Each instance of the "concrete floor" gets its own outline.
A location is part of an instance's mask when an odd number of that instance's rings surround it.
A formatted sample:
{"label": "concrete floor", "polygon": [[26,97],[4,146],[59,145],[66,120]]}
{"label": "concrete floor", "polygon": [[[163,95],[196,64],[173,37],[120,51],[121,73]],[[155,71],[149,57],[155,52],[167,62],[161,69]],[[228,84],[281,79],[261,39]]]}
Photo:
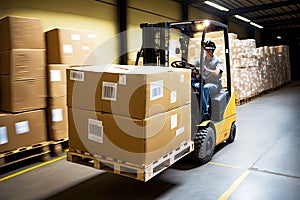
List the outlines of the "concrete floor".
{"label": "concrete floor", "polygon": [[[238,130],[236,140],[233,144],[219,146],[211,162],[201,167],[192,166],[186,159],[181,160],[151,180],[146,183],[123,177],[84,166],[67,162],[63,159],[0,182],[0,199],[94,199],[197,199],[214,200],[218,199],[251,200],[283,200],[293,200],[300,199],[300,158],[299,154],[300,144],[300,82],[293,82],[287,86],[263,96],[246,104],[237,107],[238,123]],[[0,178],[5,177],[16,171],[4,174]]]}

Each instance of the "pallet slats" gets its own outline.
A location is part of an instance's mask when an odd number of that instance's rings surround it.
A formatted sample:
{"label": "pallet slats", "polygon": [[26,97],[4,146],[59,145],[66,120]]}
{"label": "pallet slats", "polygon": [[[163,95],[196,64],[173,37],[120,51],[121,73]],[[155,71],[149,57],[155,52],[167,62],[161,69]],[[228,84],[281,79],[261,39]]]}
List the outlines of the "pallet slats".
{"label": "pallet slats", "polygon": [[154,161],[150,164],[146,166],[142,165],[135,165],[131,163],[126,162],[103,156],[97,156],[97,157],[85,152],[79,152],[73,149],[67,152],[67,160],[71,162],[80,164],[92,167],[98,169],[117,174],[135,179],[146,182],[173,164],[178,160],[185,156],[194,150],[194,145],[193,141],[189,141],[181,145],[181,146],[162,157]]}
{"label": "pallet slats", "polygon": [[42,161],[48,160],[50,154],[49,143],[50,142],[47,141],[43,142],[24,147],[20,147],[20,148],[14,150],[1,153],[0,154],[0,168],[5,167],[33,158],[38,157]]}
{"label": "pallet slats", "polygon": [[4,152],[0,153],[0,168],[6,168],[17,163],[34,158],[39,158],[40,161],[46,161],[50,159],[50,155],[52,156],[56,156],[65,151],[68,147],[68,138],[63,138],[63,139],[55,141],[46,141],[31,145]]}

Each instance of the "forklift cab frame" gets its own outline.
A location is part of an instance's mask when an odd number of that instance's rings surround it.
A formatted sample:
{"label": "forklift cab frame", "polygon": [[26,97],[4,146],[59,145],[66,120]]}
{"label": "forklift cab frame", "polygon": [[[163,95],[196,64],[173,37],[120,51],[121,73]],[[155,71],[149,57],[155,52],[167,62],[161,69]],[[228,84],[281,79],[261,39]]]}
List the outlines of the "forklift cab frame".
{"label": "forklift cab frame", "polygon": [[[200,56],[200,65],[195,68],[202,74],[203,70],[202,64],[204,60],[204,48],[203,44],[205,44],[206,33],[218,31],[223,31],[224,35],[225,59],[226,73],[226,89],[221,90],[221,95],[215,96],[217,98],[211,99],[212,109],[216,108],[215,112],[209,111],[212,113],[218,113],[211,117],[213,121],[221,121],[223,118],[224,110],[231,95],[231,81],[229,49],[228,29],[227,25],[221,23],[216,21],[202,20],[193,20],[195,21],[172,22],[163,22],[155,24],[144,23],[140,25],[142,32],[142,48],[137,54],[136,63],[134,64],[138,66],[139,58],[143,56],[143,65],[153,65],[169,67],[170,53],[170,39],[172,32],[174,29],[181,32],[182,36],[179,38],[180,48],[176,48],[176,53],[181,53],[181,61],[176,62],[187,62],[188,60],[190,38],[193,38],[196,33],[202,32]],[[197,100],[194,100],[193,107],[199,107],[200,112],[202,112],[203,103],[201,98],[202,92],[197,93]],[[199,119],[198,123],[203,122],[202,113],[196,113],[194,108],[192,115]],[[203,80],[201,77],[200,82],[200,92],[203,88]],[[194,103],[198,100],[198,104]]]}

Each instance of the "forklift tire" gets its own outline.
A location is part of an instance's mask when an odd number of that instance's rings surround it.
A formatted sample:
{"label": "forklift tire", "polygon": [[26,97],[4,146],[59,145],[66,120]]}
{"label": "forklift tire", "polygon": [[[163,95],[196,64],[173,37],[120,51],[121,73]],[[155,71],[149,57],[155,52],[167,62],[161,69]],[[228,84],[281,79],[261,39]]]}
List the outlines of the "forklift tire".
{"label": "forklift tire", "polygon": [[232,143],[235,139],[236,133],[236,125],[234,121],[232,125],[233,126],[231,126],[229,138],[226,140],[227,145],[228,144]]}
{"label": "forklift tire", "polygon": [[194,144],[193,159],[198,165],[202,165],[210,161],[213,155],[216,142],[215,132],[214,131],[211,127],[207,127],[196,133],[196,135],[194,139]]}

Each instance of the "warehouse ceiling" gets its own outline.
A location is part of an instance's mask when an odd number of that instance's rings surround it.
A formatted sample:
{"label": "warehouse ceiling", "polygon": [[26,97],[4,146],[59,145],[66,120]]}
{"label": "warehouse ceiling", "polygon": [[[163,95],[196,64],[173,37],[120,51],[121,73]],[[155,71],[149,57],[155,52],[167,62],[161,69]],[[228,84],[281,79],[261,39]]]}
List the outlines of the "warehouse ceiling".
{"label": "warehouse ceiling", "polygon": [[210,2],[217,4],[224,7],[230,11],[222,11],[208,5],[202,0],[175,0],[175,1],[188,4],[189,5],[222,18],[225,20],[232,19],[235,21],[240,21],[234,18],[235,15],[239,15],[248,19],[257,24],[263,26],[263,29],[273,31],[280,30],[284,30],[288,31],[293,30],[299,30],[300,26],[300,0],[210,0]]}

